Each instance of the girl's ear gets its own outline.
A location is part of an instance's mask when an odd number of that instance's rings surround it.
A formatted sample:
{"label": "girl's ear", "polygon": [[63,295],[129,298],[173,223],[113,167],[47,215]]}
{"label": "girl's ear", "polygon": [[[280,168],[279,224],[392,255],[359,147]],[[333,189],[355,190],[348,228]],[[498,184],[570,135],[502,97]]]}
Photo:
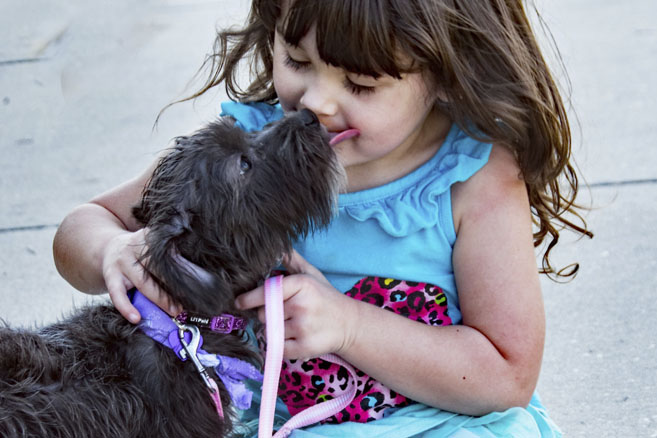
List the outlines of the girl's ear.
{"label": "girl's ear", "polygon": [[428,72],[423,72],[423,77],[428,94],[427,99],[434,102],[439,103],[448,103],[448,95],[445,88],[445,84],[440,84],[436,78],[431,76]]}
{"label": "girl's ear", "polygon": [[436,86],[433,95],[435,98],[435,100],[437,100],[441,102],[448,102],[448,98],[447,94],[445,90],[442,86]]}
{"label": "girl's ear", "polygon": [[435,84],[431,81],[427,80],[428,85],[427,89],[429,90],[429,96],[434,102],[445,103],[449,103],[450,100],[447,93],[444,85],[440,84]]}

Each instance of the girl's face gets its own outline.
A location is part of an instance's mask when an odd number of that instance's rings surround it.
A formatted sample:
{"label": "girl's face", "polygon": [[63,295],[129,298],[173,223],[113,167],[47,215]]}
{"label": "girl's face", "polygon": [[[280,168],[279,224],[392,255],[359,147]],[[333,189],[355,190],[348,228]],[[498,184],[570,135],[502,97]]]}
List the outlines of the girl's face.
{"label": "girl's face", "polygon": [[347,171],[349,191],[366,189],[392,181],[412,171],[432,156],[440,145],[440,140],[446,135],[450,124],[446,116],[434,108],[435,96],[431,96],[421,73],[405,73],[400,80],[386,75],[377,78],[355,74],[329,65],[319,57],[315,42],[314,26],[300,42],[298,47],[287,44],[280,33],[276,31],[274,46],[273,81],[280,103],[285,111],[297,111],[305,108],[313,111],[329,132],[334,135],[355,129],[361,133],[357,136],[343,135],[346,139],[341,141],[334,146]]}

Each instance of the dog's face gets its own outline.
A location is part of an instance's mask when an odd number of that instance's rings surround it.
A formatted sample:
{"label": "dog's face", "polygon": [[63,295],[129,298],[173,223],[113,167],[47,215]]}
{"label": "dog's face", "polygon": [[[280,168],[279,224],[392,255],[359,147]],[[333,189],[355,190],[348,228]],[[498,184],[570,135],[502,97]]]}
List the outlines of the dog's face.
{"label": "dog's face", "polygon": [[277,263],[284,254],[290,251],[294,240],[328,224],[332,218],[339,188],[343,180],[343,172],[328,141],[328,136],[312,112],[305,110],[288,116],[257,133],[247,134],[226,119],[215,122],[191,136],[178,138],[170,153],[162,158],[145,190],[140,204],[133,209],[134,216],[147,227],[147,251],[143,257],[145,267],[172,297],[190,311],[217,313],[231,310],[235,295],[253,288]]}

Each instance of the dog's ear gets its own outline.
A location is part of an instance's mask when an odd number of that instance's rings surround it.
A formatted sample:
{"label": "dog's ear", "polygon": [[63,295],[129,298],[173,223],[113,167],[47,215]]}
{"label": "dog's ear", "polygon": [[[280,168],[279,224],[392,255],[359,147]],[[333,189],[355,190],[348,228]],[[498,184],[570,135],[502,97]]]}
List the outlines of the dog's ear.
{"label": "dog's ear", "polygon": [[183,255],[178,244],[189,239],[192,233],[189,222],[189,215],[185,212],[170,212],[167,222],[153,224],[146,234],[146,250],[140,260],[146,270],[163,290],[176,302],[182,305],[186,310],[207,312],[212,311],[224,311],[215,308],[219,305],[225,306],[228,301],[232,304],[232,300],[223,299],[222,294],[226,288],[223,279],[197,265]]}

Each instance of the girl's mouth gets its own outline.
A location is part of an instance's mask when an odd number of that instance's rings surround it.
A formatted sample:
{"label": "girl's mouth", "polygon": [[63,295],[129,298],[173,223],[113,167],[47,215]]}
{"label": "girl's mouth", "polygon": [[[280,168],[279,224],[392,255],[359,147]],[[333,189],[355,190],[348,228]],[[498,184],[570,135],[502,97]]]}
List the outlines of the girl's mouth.
{"label": "girl's mouth", "polygon": [[346,140],[360,135],[360,130],[353,128],[352,129],[348,129],[344,131],[338,132],[329,132],[330,138],[329,145],[334,146],[341,142]]}

